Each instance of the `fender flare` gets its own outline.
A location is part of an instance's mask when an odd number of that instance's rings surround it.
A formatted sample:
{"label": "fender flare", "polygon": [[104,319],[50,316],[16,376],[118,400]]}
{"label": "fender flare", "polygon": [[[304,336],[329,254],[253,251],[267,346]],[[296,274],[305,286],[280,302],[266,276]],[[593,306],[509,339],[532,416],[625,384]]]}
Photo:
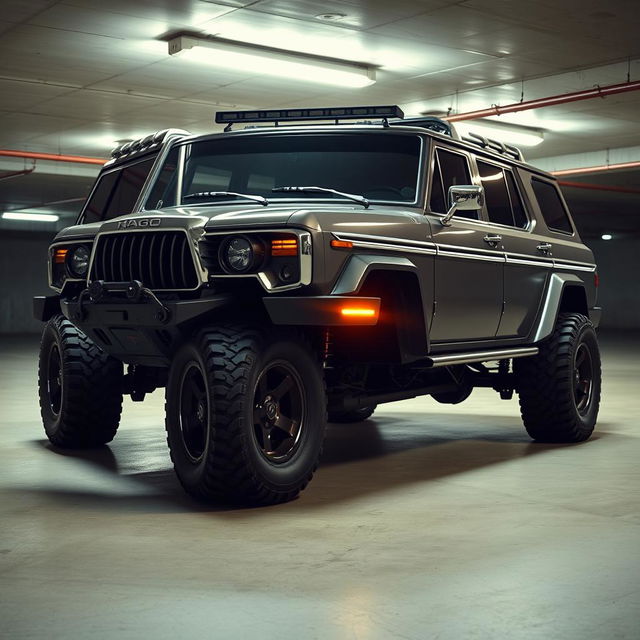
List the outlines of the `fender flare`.
{"label": "fender flare", "polygon": [[584,289],[584,281],[578,276],[574,274],[560,273],[553,273],[550,278],[549,282],[546,289],[538,322],[532,333],[531,343],[536,343],[541,341],[550,336],[554,329],[560,308],[564,291],[571,286],[577,286]]}

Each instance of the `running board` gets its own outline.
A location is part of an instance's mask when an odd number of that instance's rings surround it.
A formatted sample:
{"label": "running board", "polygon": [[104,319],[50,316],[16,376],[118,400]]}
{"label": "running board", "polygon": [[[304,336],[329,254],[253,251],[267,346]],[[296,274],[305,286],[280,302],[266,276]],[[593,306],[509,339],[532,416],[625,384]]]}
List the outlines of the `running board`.
{"label": "running board", "polygon": [[518,348],[483,351],[468,352],[442,355],[434,355],[426,358],[425,361],[430,367],[438,367],[476,363],[487,361],[499,360],[524,357],[537,355],[540,350],[536,347],[528,347],[526,348]]}

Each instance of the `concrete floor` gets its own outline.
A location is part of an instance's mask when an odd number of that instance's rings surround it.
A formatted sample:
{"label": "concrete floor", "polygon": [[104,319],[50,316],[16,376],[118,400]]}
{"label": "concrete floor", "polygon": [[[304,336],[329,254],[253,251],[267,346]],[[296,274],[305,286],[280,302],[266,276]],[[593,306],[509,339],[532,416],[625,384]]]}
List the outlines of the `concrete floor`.
{"label": "concrete floor", "polygon": [[133,638],[388,639],[640,638],[640,338],[604,337],[604,401],[597,436],[578,446],[532,445],[521,426],[516,401],[502,402],[492,391],[478,390],[461,406],[447,407],[427,398],[382,406],[373,419],[356,426],[329,426],[324,461],[311,485],[298,501],[272,508],[230,510],[198,506],[182,493],[171,469],[164,436],[161,393],[156,392],[143,405],[127,402],[120,433],[110,447],[86,453],[53,452],[42,435],[35,393],[37,339],[0,340],[0,636],[8,638]]}

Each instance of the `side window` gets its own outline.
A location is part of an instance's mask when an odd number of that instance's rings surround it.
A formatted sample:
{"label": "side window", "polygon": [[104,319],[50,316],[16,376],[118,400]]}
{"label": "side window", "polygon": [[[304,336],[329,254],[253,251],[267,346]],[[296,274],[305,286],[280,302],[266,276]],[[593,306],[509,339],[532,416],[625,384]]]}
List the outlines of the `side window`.
{"label": "side window", "polygon": [[504,171],[501,167],[481,161],[477,162],[482,185],[483,186],[488,215],[490,221],[498,224],[513,226],[513,217],[511,209],[511,205],[505,179]]}
{"label": "side window", "polygon": [[155,160],[155,156],[129,166],[109,172],[100,178],[98,184],[85,208],[84,217],[84,223],[108,220],[131,212]]}
{"label": "side window", "polygon": [[145,204],[145,209],[159,209],[176,205],[177,171],[177,167],[179,159],[179,151],[178,147],[174,147],[167,156]]}
{"label": "side window", "polygon": [[[436,156],[432,181],[430,204],[431,211],[444,214],[448,209],[447,197],[449,187],[455,185],[471,185],[471,180],[467,158],[462,155],[442,149],[436,149]],[[472,219],[478,219],[478,211],[461,211],[456,214],[457,217],[464,217]]]}
{"label": "side window", "polygon": [[543,217],[549,229],[557,231],[571,234],[573,231],[569,217],[564,205],[561,199],[560,194],[556,185],[536,178],[532,178],[532,186]]}

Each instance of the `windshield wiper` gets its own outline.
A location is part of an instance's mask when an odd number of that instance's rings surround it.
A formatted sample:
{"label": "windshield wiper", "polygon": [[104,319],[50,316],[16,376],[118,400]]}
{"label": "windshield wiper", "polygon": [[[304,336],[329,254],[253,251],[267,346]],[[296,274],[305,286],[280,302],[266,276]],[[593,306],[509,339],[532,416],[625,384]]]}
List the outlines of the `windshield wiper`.
{"label": "windshield wiper", "polygon": [[335,195],[343,197],[363,205],[365,208],[369,208],[370,204],[366,198],[362,196],[339,191],[334,189],[316,186],[280,186],[272,189],[272,192],[298,192],[321,193],[331,193]]}
{"label": "windshield wiper", "polygon": [[210,200],[226,197],[230,197],[246,199],[254,201],[264,206],[269,204],[267,199],[262,196],[226,191],[204,191],[202,192],[197,192],[186,195],[182,197],[182,200]]}

